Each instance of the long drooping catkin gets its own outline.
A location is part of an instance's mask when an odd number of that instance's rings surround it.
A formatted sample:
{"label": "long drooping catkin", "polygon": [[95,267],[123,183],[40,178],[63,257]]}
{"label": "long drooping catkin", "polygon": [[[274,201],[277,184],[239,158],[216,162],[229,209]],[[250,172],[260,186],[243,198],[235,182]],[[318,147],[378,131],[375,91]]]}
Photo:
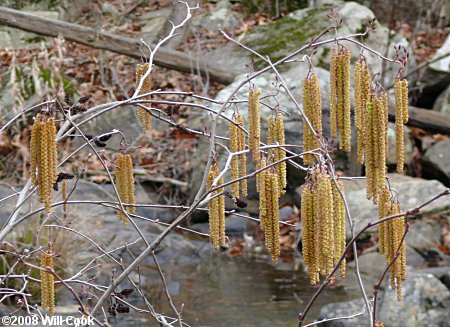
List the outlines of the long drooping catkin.
{"label": "long drooping catkin", "polygon": [[[141,123],[141,125],[144,131],[148,131],[151,130],[152,122],[152,117],[150,113],[143,108],[138,107],[136,113]],[[140,84],[141,79],[145,74],[148,71],[149,65],[148,63],[144,64],[138,64],[136,68],[136,88]],[[145,94],[151,92],[151,79],[149,75],[145,80],[140,90],[139,94]],[[148,100],[151,98],[148,96],[143,98],[143,100]]]}
{"label": "long drooping catkin", "polygon": [[67,189],[67,181],[65,178],[62,182],[61,194],[63,203],[63,210],[66,214],[67,212],[67,200],[68,196]]}
{"label": "long drooping catkin", "polygon": [[[340,196],[339,190],[344,193],[344,187],[341,181],[337,181],[338,188],[333,182],[332,185],[333,207],[334,211],[334,227],[335,243],[334,262],[336,265],[340,257],[344,251],[346,246],[346,220],[345,205],[341,195]],[[345,278],[346,265],[346,261],[344,258],[339,268],[339,274],[341,278]]]}
{"label": "long drooping catkin", "polygon": [[[245,123],[244,118],[242,114],[237,114],[236,118],[237,122],[241,128],[237,128],[238,143],[238,147],[239,151],[241,151],[245,150],[246,145],[245,138],[245,133],[243,129]],[[242,153],[244,154],[239,155],[239,165],[240,175],[238,176],[242,177],[246,176],[247,172],[246,164],[247,158],[246,153]],[[247,197],[248,193],[247,186],[247,179],[242,179],[240,182],[240,189],[243,197]]]}
{"label": "long drooping catkin", "polygon": [[[390,267],[390,271],[391,287],[397,290],[397,298],[400,302],[402,298],[402,283],[406,278],[406,247],[405,240],[403,239],[405,231],[405,217],[402,216],[380,223],[379,235],[380,247],[380,253],[384,254],[388,265],[393,261]],[[389,190],[385,189],[380,197],[379,210],[379,215],[380,219],[392,215],[400,214],[400,209],[398,201],[391,201]]]}
{"label": "long drooping catkin", "polygon": [[55,304],[54,281],[54,277],[52,273],[44,271],[48,267],[54,270],[53,259],[53,254],[50,246],[46,252],[42,253],[40,267],[44,270],[40,270],[41,282],[41,306],[45,309],[49,311],[49,317],[54,315]]}
{"label": "long drooping catkin", "polygon": [[272,254],[272,260],[275,264],[277,261],[280,253],[279,240],[279,197],[278,176],[274,170],[270,169],[265,173],[265,180],[264,184],[265,188],[266,214],[264,221],[265,241],[268,252]]}
{"label": "long drooping catkin", "polygon": [[[229,124],[230,151],[234,153],[239,151],[238,142],[237,127],[235,124],[236,120]],[[231,161],[231,176],[232,180],[238,179],[240,174],[239,169],[239,160],[238,156],[234,156]],[[231,185],[232,187],[232,193],[236,198],[240,198],[240,187],[239,182],[236,182]]]}
{"label": "long drooping catkin", "polygon": [[[55,122],[53,117],[46,118],[42,115],[38,114],[33,125],[30,145],[31,163],[31,169],[30,173],[32,181],[35,185],[38,185],[38,191],[40,202],[45,204],[45,208],[48,213],[51,209],[51,193],[53,185],[57,178],[57,158],[56,135],[56,131]],[[36,174],[36,168],[37,170],[37,177]]]}
{"label": "long drooping catkin", "polygon": [[[277,145],[281,146],[285,145],[285,139],[283,118],[281,113],[277,113],[277,116],[270,115],[268,119],[268,145]],[[282,161],[275,166],[277,172],[278,180],[279,194],[282,195],[285,193],[286,181],[286,162]],[[270,148],[268,151],[268,157],[271,162],[276,162],[282,160],[286,157],[285,151],[278,147],[276,148]]]}
{"label": "long drooping catkin", "polygon": [[363,165],[364,161],[364,153],[365,131],[365,120],[366,112],[370,94],[370,85],[371,79],[370,72],[364,59],[362,56],[355,66],[355,124],[357,135],[357,148],[358,162]]}
{"label": "long drooping catkin", "polygon": [[[325,173],[320,168],[316,168],[311,174],[309,181],[303,186],[302,195],[302,205],[301,214],[303,235],[302,240],[303,251],[305,263],[308,268],[308,275],[311,284],[316,284],[319,280],[319,274],[326,275],[330,273],[339,260],[345,249],[345,212],[344,203],[338,189]],[[345,260],[341,263],[340,270],[340,276],[345,277]],[[343,184],[338,180],[338,187],[343,192]]]}
{"label": "long drooping catkin", "polygon": [[398,76],[394,81],[395,99],[395,104],[396,108],[395,113],[396,135],[396,143],[397,165],[397,173],[403,173],[404,167],[404,136],[403,125],[407,123],[409,118],[408,111],[408,83],[406,79],[401,80]]}
{"label": "long drooping catkin", "polygon": [[[281,161],[277,166],[277,172],[279,180],[278,181],[278,186],[280,190],[280,195],[283,195],[285,193],[285,189],[287,185],[287,174],[286,161]],[[280,146],[285,146],[285,135],[283,118],[281,112],[277,113],[275,123],[277,127],[277,141]],[[276,161],[284,160],[286,157],[286,153],[282,148],[277,148],[275,156]]]}
{"label": "long drooping catkin", "polygon": [[381,95],[371,94],[367,107],[365,131],[365,151],[367,186],[367,198],[372,199],[376,203],[380,194],[384,188],[386,168],[387,138],[388,111],[387,102],[387,93],[382,93]]}
{"label": "long drooping catkin", "polygon": [[[239,126],[243,128],[244,126],[244,119],[242,114],[236,114],[233,121],[229,124],[230,151],[234,153],[239,152],[245,150],[245,133]],[[246,157],[245,153],[233,157],[231,163],[231,175],[233,180],[235,180],[246,175]],[[234,197],[239,198],[241,192],[243,197],[247,196],[247,179],[242,180],[232,184],[232,192]]]}
{"label": "long drooping catkin", "polygon": [[267,212],[266,187],[266,181],[265,183],[267,170],[265,170],[266,164],[266,159],[264,156],[257,165],[257,169],[264,169],[260,172],[258,173],[256,178],[257,180],[257,192],[258,190],[260,200],[259,201],[259,213],[260,223],[260,227],[264,232],[266,221],[267,216]]}
{"label": "long drooping catkin", "polygon": [[30,148],[31,157],[30,160],[30,172],[32,183],[37,186],[36,170],[38,166],[38,162],[40,159],[40,126],[42,115],[38,114],[35,119],[33,126],[31,135]]}
{"label": "long drooping catkin", "polygon": [[[226,239],[225,232],[225,203],[224,188],[222,187],[212,192],[211,196],[215,197],[208,202],[209,212],[210,239],[213,245],[216,250],[221,246],[225,244]],[[219,167],[215,161],[211,166],[208,175],[208,188],[211,189],[214,181],[219,175],[220,171]],[[224,182],[223,178],[219,178],[218,185],[222,185]]]}
{"label": "long drooping catkin", "polygon": [[[135,207],[133,206],[135,203],[135,191],[132,159],[130,155],[119,154],[115,162],[116,167],[115,167],[114,171],[116,179],[116,184],[119,195],[121,202],[131,205],[125,207],[125,210],[129,213],[135,213]],[[119,218],[121,219],[124,225],[128,225],[128,220],[127,216],[120,209],[116,211]]]}
{"label": "long drooping catkin", "polygon": [[248,107],[249,127],[249,134],[248,139],[249,147],[252,158],[255,163],[259,161],[260,159],[259,151],[260,147],[260,134],[261,130],[260,121],[260,108],[259,97],[262,91],[251,89],[249,93]]}
{"label": "long drooping catkin", "polygon": [[336,137],[337,131],[339,128],[340,142],[339,148],[349,152],[351,149],[351,120],[350,113],[351,109],[350,98],[350,64],[351,54],[348,49],[343,48],[342,50],[333,49],[331,58],[330,71],[330,93],[331,97],[330,101],[331,129],[331,134],[333,138]]}
{"label": "long drooping catkin", "polygon": [[[310,77],[305,78],[303,88],[304,93],[303,98],[303,105],[304,113],[311,123],[312,126],[321,138],[322,134],[322,111],[321,104],[320,87],[316,73],[312,73]],[[320,143],[307,123],[304,120],[303,127],[304,147],[304,151],[310,151],[320,147]],[[309,165],[314,164],[315,156],[311,154],[305,154],[303,158],[305,165]]]}

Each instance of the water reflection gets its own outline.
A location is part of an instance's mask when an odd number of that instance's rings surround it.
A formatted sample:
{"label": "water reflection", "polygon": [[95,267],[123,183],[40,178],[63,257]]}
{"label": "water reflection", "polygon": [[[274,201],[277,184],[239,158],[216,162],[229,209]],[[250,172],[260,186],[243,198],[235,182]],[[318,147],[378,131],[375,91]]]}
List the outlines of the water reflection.
{"label": "water reflection", "polygon": [[[244,326],[276,327],[296,326],[298,313],[305,305],[316,289],[309,285],[306,274],[301,270],[293,271],[291,266],[280,264],[275,267],[265,260],[242,257],[230,257],[225,254],[214,253],[211,258],[195,264],[179,266],[166,263],[163,268],[165,272],[170,292],[177,307],[184,303],[183,316],[184,320],[192,326]],[[151,278],[146,279],[151,282],[146,286],[158,312],[173,316],[173,313],[164,295],[159,278],[153,268],[149,267]],[[339,286],[328,289],[317,301],[311,312],[310,317],[316,317],[322,305],[333,302],[344,301],[355,298],[357,293]]]}

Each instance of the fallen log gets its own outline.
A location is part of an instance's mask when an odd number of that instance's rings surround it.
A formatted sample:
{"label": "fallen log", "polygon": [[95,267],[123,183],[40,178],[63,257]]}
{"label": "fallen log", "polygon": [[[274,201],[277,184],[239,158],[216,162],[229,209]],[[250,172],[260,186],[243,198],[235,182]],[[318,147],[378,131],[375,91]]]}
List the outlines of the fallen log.
{"label": "fallen log", "polygon": [[[417,107],[409,106],[409,118],[407,126],[413,127],[417,127],[431,132],[445,134],[450,135],[450,115],[441,113],[436,111],[418,108]],[[392,105],[389,112],[389,121],[395,122],[395,111]]]}
{"label": "fallen log", "polygon": [[[96,48],[103,49],[122,54],[135,58],[140,59],[142,55],[139,49],[141,44],[139,40],[131,38],[98,31],[92,28],[57,20],[41,17],[28,13],[0,6],[0,25],[12,27],[43,35],[55,37],[61,35],[68,40],[87,45]],[[191,65],[192,58],[184,53],[161,47],[155,57],[155,64],[167,68],[183,72],[190,73],[194,72],[199,73],[203,76],[209,75],[210,79],[223,84],[228,84],[234,81],[235,76],[232,72],[221,70],[221,69],[201,62],[198,70]],[[409,121],[407,125],[413,127],[418,127],[428,131],[450,135],[450,116],[442,113],[410,106],[409,109]],[[395,121],[395,116],[393,111],[389,111],[389,121]]]}
{"label": "fallen log", "polygon": [[[42,35],[54,37],[61,35],[67,40],[87,45],[95,48],[107,50],[139,59],[143,56],[140,50],[141,43],[139,40],[128,37],[116,35],[80,25],[33,15],[33,14],[0,6],[0,25],[12,27]],[[177,51],[161,47],[155,57],[155,64],[159,66],[187,73],[197,73],[203,76],[209,76],[209,79],[226,85],[234,81],[235,75],[228,71],[223,70],[218,67],[209,65],[203,62],[199,63],[198,70],[193,63],[195,59],[184,53]]]}

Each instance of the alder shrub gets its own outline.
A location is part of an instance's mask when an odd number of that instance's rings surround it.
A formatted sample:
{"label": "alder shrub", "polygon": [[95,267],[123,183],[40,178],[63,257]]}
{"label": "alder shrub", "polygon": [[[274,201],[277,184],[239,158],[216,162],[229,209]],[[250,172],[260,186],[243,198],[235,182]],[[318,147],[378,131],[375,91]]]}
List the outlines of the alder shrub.
{"label": "alder shrub", "polygon": [[[118,290],[121,284],[148,256],[152,255],[166,289],[165,279],[155,253],[163,239],[196,210],[205,208],[209,211],[210,239],[213,249],[217,250],[229,241],[225,232],[226,220],[225,197],[232,198],[237,208],[246,206],[247,183],[256,183],[259,200],[259,226],[264,232],[266,249],[275,264],[280,254],[279,233],[279,201],[287,186],[286,165],[307,171],[301,198],[302,252],[310,284],[321,284],[299,316],[300,327],[311,307],[324,288],[346,274],[346,254],[352,250],[357,261],[356,240],[365,230],[378,226],[379,252],[386,257],[386,269],[375,289],[372,300],[365,292],[360,277],[361,295],[365,301],[365,311],[371,326],[382,326],[376,315],[377,291],[388,272],[392,290],[396,290],[398,299],[402,300],[402,284],[406,278],[405,236],[408,230],[408,217],[418,212],[421,207],[448,193],[443,191],[421,206],[402,212],[395,191],[390,188],[386,175],[388,106],[388,93],[381,84],[380,72],[372,73],[366,62],[367,56],[375,56],[399,68],[394,81],[395,117],[397,144],[397,172],[403,173],[403,125],[408,122],[408,83],[403,73],[408,57],[406,50],[398,45],[395,58],[385,57],[359,40],[371,31],[374,20],[369,20],[366,31],[352,35],[338,36],[340,19],[332,12],[332,26],[306,44],[274,63],[221,32],[226,39],[241,46],[266,63],[264,69],[250,71],[247,78],[237,86],[228,99],[214,100],[184,92],[167,92],[151,89],[151,73],[155,68],[153,60],[155,53],[190,18],[193,8],[185,4],[188,16],[155,46],[147,46],[151,54],[146,63],[136,65],[136,90],[130,99],[85,109],[81,105],[87,101],[84,97],[76,104],[67,96],[64,104],[57,98],[24,110],[0,129],[2,133],[22,115],[31,113],[35,116],[31,136],[30,179],[21,190],[15,209],[0,233],[0,240],[4,241],[17,225],[25,223],[27,217],[45,211],[47,218],[41,229],[59,233],[47,221],[53,219],[55,207],[62,206],[66,214],[71,204],[67,180],[75,177],[63,171],[67,157],[62,159],[58,149],[59,143],[75,132],[85,141],[82,147],[88,147],[100,160],[113,186],[118,201],[110,208],[117,211],[118,223],[135,229],[146,244],[145,249],[126,266],[116,261],[117,271],[109,286],[91,283],[93,296],[82,300],[73,290],[74,283],[83,287],[82,276],[68,284],[61,272],[56,274],[53,259],[59,252],[49,238],[31,250],[20,251],[15,248],[4,252],[15,259],[1,277],[2,285],[21,267],[23,282],[2,290],[3,298],[12,297],[31,314],[55,314],[55,283],[68,289],[73,295],[81,314],[92,316],[98,325],[105,325],[101,317],[105,311],[113,316],[138,309],[127,301],[127,296],[136,291],[148,307],[152,295],[146,295],[138,284],[129,279],[134,288]],[[193,202],[149,244],[134,221],[136,208],[146,203],[136,203],[132,156],[133,149],[122,132],[117,130],[96,137],[83,133],[84,124],[124,105],[133,106],[144,132],[151,130],[153,119],[159,119],[172,126],[177,125],[153,106],[162,103],[180,106],[181,101],[155,100],[154,96],[189,96],[193,102],[181,104],[199,110],[208,110],[211,114],[210,125],[204,132],[182,127],[209,140],[209,152],[202,183]],[[351,152],[352,124],[356,130],[357,160],[366,167],[367,197],[379,207],[379,218],[355,234],[342,180],[354,180],[336,173],[333,158],[337,144],[342,151]],[[303,139],[294,144],[285,144],[284,111],[278,105],[268,117],[261,116],[261,99],[265,90],[257,90],[251,80],[268,71],[275,73],[280,87],[291,97],[303,119]],[[311,61],[317,47],[332,43],[330,66],[330,136],[324,133],[322,127],[322,95],[317,75]],[[303,103],[299,105],[277,69],[287,63],[310,66],[303,82]],[[163,326],[187,326],[188,322],[182,321],[182,312],[176,309],[167,290],[167,296],[174,310],[174,317],[159,314],[153,309],[146,311]],[[29,284],[40,284],[41,303],[31,303],[23,291]],[[25,215],[19,210],[27,198],[37,196],[43,207]],[[248,115],[235,111],[230,120],[224,113],[232,103],[248,102]],[[98,153],[112,135],[120,135],[122,140],[119,148]],[[229,135],[216,135],[218,120],[227,120]],[[235,99],[235,93],[242,87],[248,88],[248,99]],[[362,48],[357,57],[345,46],[351,42]],[[267,141],[261,137],[261,120],[268,121]],[[217,111],[195,101],[221,104]],[[52,193],[60,193],[61,201],[52,203]],[[353,76],[349,65],[352,59],[357,61]],[[220,154],[226,157],[226,164],[221,166]],[[346,231],[350,227],[351,239],[346,241]],[[40,278],[30,278],[36,271],[40,271]],[[350,83],[354,78],[354,93],[352,97]],[[352,120],[352,98],[354,98],[354,115]],[[97,247],[105,257],[115,260]],[[325,40],[329,32],[337,34]]]}

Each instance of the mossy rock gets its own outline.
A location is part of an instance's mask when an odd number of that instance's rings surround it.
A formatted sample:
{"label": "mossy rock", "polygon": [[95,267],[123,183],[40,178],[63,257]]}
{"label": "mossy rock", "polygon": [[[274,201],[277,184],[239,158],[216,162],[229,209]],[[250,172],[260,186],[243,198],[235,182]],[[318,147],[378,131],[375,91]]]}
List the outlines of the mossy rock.
{"label": "mossy rock", "polygon": [[[275,7],[275,1],[265,0],[241,0],[242,5],[243,5],[245,10],[251,13],[264,12],[274,15],[276,10]],[[280,1],[279,8],[279,12],[290,12],[307,7],[309,1],[305,0],[292,0],[288,1],[283,2]]]}
{"label": "mossy rock", "polygon": [[[325,13],[329,10],[329,7],[325,7],[306,9],[301,11],[302,14],[299,18],[294,15],[287,16],[276,21],[269,25],[259,26],[254,30],[244,39],[243,43],[256,51],[262,55],[270,57],[272,61],[276,61],[282,58],[288,53],[293,51],[309,41],[313,37],[319,34],[329,23]],[[255,63],[256,68],[261,68],[262,60],[257,60]]]}

